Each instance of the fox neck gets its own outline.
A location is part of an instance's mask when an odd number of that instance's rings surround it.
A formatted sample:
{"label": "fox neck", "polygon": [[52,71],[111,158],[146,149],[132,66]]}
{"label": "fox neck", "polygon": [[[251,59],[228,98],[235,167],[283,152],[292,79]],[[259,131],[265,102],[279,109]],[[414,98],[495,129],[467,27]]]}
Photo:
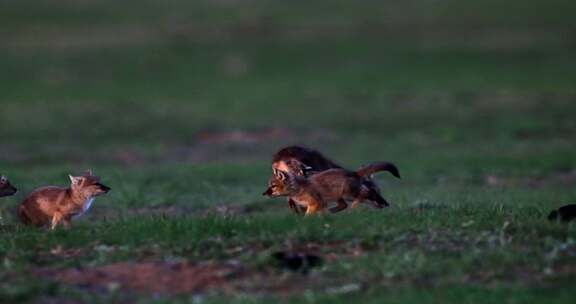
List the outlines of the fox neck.
{"label": "fox neck", "polygon": [[67,191],[67,195],[68,197],[74,204],[83,206],[88,200],[93,200],[94,198],[95,197],[85,195],[80,191],[77,190],[73,188],[68,188]]}
{"label": "fox neck", "polygon": [[75,219],[80,217],[86,213],[90,208],[95,198],[95,197],[91,196],[87,196],[76,190],[70,187],[67,191],[68,196],[73,203],[79,207],[79,210],[75,212],[76,213],[71,217]]}
{"label": "fox neck", "polygon": [[288,187],[289,191],[289,196],[297,196],[301,194],[306,191],[306,190],[309,186],[309,183],[307,179],[303,177],[297,176],[295,176],[291,179],[290,179]]}

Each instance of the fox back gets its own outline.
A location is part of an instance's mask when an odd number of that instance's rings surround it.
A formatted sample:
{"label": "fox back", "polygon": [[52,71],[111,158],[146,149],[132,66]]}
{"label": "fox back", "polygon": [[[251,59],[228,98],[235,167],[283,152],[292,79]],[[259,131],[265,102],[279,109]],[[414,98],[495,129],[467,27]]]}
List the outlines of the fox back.
{"label": "fox back", "polygon": [[315,195],[319,195],[326,201],[333,201],[343,197],[352,198],[359,192],[362,184],[362,178],[353,172],[342,169],[330,169],[312,175],[306,178],[281,171],[278,175],[274,175],[270,178],[267,191],[263,194],[274,197],[281,196],[293,197],[305,192],[314,192]]}
{"label": "fox back", "polygon": [[311,185],[322,197],[325,201],[335,201],[341,198],[344,199],[352,199],[357,196],[361,189],[364,180],[354,172],[343,169],[330,169],[311,175],[308,179]]}

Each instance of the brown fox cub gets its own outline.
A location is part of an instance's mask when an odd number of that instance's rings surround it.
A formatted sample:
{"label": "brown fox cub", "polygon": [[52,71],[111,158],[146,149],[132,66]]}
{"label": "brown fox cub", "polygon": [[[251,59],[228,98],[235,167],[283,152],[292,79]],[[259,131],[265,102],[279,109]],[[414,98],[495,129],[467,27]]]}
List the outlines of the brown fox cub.
{"label": "brown fox cub", "polygon": [[367,200],[373,203],[374,206],[378,208],[389,206],[388,202],[376,191],[364,185],[364,178],[377,172],[386,170],[388,163],[382,162],[367,165],[354,172],[344,169],[330,169],[312,175],[307,178],[305,177],[281,171],[270,180],[269,187],[263,194],[273,197],[282,196],[286,196],[299,205],[306,207],[306,215],[324,211],[328,203],[334,201],[339,204],[335,207],[330,209],[331,212],[338,212],[344,209],[348,206],[346,201],[353,201],[352,207],[356,207],[361,202]]}
{"label": "brown fox cub", "polygon": [[89,171],[84,174],[79,176],[69,176],[71,181],[71,186],[67,188],[52,186],[41,187],[32,192],[20,205],[18,211],[18,215],[21,221],[25,224],[40,227],[48,226],[53,230],[58,224],[62,223],[65,227],[69,227],[71,219],[77,217],[82,216],[91,206],[96,196],[102,195],[110,191],[110,188],[100,183],[100,178]]}
{"label": "brown fox cub", "polygon": [[1,175],[0,178],[0,197],[10,196],[15,194],[17,191],[17,189],[13,186],[11,184],[7,178],[5,176]]}
{"label": "brown fox cub", "polygon": [[[331,169],[344,169],[343,167],[330,160],[321,153],[315,150],[300,146],[289,146],[279,150],[273,155],[272,165],[273,175],[271,180],[278,176],[278,172],[281,171],[295,175],[307,177],[315,173]],[[380,190],[369,175],[362,178],[362,185],[370,191],[374,191],[379,194]],[[382,171],[388,171],[397,178],[400,178],[400,173],[396,166],[392,163],[386,162],[381,162]],[[296,213],[300,213],[300,209],[294,201],[289,198],[288,201],[289,208]]]}

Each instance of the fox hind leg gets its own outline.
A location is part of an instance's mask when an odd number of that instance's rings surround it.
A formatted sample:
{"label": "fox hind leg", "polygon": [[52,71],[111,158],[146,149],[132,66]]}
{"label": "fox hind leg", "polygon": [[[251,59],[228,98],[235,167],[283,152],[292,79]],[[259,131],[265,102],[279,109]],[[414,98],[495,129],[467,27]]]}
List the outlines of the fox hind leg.
{"label": "fox hind leg", "polygon": [[348,205],[344,199],[339,199],[337,202],[338,205],[337,206],[330,209],[331,214],[332,213],[336,213],[341,211],[347,208],[348,206]]}
{"label": "fox hind leg", "polygon": [[351,208],[355,208],[358,207],[359,203],[360,204],[362,200],[361,198],[355,198],[352,203],[351,206]]}
{"label": "fox hind leg", "polygon": [[306,210],[305,215],[305,216],[309,216],[317,212],[317,208],[318,209],[316,205],[309,205]]}
{"label": "fox hind leg", "polygon": [[320,213],[324,212],[326,207],[326,203],[322,200],[320,199],[316,199],[314,200],[308,204],[307,209],[305,215],[308,216],[316,213]]}
{"label": "fox hind leg", "polygon": [[390,205],[379,193],[372,189],[371,189],[368,194],[367,198],[376,208],[380,208],[389,207]]}

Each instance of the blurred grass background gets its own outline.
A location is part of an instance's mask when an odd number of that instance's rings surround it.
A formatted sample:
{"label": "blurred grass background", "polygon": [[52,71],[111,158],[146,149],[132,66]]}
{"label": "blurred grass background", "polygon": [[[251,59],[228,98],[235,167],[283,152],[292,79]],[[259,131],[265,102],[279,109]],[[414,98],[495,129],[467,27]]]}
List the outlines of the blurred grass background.
{"label": "blurred grass background", "polygon": [[[258,193],[266,179],[270,155],[281,146],[296,143],[316,147],[351,168],[380,158],[397,162],[408,181],[396,187],[451,185],[532,186],[536,184],[564,188],[573,184],[576,99],[576,24],[571,13],[574,3],[565,0],[495,1],[414,0],[406,1],[265,1],[252,0],[154,1],[7,1],[0,2],[0,168],[26,191],[45,182],[61,184],[66,173],[89,167],[113,178],[114,183],[143,193],[134,197],[144,201],[149,183],[167,184],[154,196],[168,204],[176,200],[190,202],[189,187],[201,187],[196,200],[207,190],[223,183],[229,189],[243,183],[240,193]],[[209,179],[209,187],[193,186],[202,177]],[[214,204],[228,191],[217,191],[211,197]],[[242,196],[242,204],[257,198]]]}
{"label": "blurred grass background", "polygon": [[[278,243],[286,239],[297,242],[326,238],[348,242],[352,239],[372,240],[384,249],[398,235],[415,233],[419,238],[435,237],[437,229],[449,229],[448,240],[470,234],[466,246],[473,247],[486,230],[501,236],[506,222],[521,228],[512,231],[513,240],[495,249],[483,248],[460,255],[441,249],[414,269],[406,265],[407,276],[436,278],[441,286],[451,286],[458,274],[481,268],[508,273],[530,264],[537,270],[574,265],[573,230],[541,222],[548,210],[576,198],[576,87],[576,2],[568,0],[484,1],[428,0],[359,1],[165,0],[122,1],[100,0],[4,0],[0,2],[0,170],[21,190],[15,198],[4,199],[2,210],[7,222],[13,221],[11,210],[28,191],[45,184],[66,185],[66,174],[93,168],[113,190],[108,197],[102,197],[75,231],[52,234],[23,230],[1,235],[0,250],[5,260],[3,271],[19,270],[17,279],[0,277],[10,287],[0,290],[0,299],[34,298],[37,290],[53,290],[28,286],[26,271],[38,265],[35,257],[57,245],[89,248],[94,238],[109,245],[130,244],[129,253],[96,258],[90,255],[68,261],[55,259],[50,266],[91,263],[101,264],[130,258],[154,241],[163,246],[161,256],[180,255],[191,259],[209,258],[195,247],[211,237],[196,220],[199,210],[225,206],[251,209],[213,229],[225,243]],[[260,197],[269,173],[270,156],[278,147],[296,143],[313,146],[350,168],[375,160],[391,160],[399,166],[404,178],[399,182],[383,174],[378,180],[395,208],[381,215],[368,210],[304,223],[288,214],[283,200],[270,200]],[[355,267],[354,278],[388,273],[387,267],[409,256],[420,257],[427,244],[416,244],[385,252],[381,248],[361,259],[329,264],[319,275],[320,281],[342,271],[347,262]],[[477,283],[482,292],[494,282],[510,300],[547,298],[552,293],[569,294],[574,271],[560,270],[550,278],[565,283],[555,286],[503,278]],[[405,293],[388,294],[389,300],[434,300],[434,296],[419,288],[417,282],[404,282]],[[483,293],[468,287],[437,290],[453,303],[465,295],[477,302]],[[113,221],[114,216],[145,215],[163,213],[192,216],[177,221],[140,219]],[[377,286],[368,290],[367,301],[384,296]],[[326,221],[341,228],[317,234]],[[371,228],[366,235],[357,233],[364,225]],[[544,292],[534,291],[530,284],[543,288]],[[258,234],[247,228],[264,227]],[[414,210],[429,210],[415,217]]]}
{"label": "blurred grass background", "polygon": [[72,169],[81,166],[118,166],[185,163],[238,162],[265,166],[273,150],[288,143],[312,144],[352,167],[373,159],[395,159],[413,176],[435,167],[455,171],[483,170],[489,173],[540,174],[555,170],[566,171],[573,167],[573,141],[575,137],[576,23],[571,16],[573,1],[442,1],[422,0],[400,1],[262,1],[253,0],[157,1],[7,1],[0,3],[0,163],[4,172],[18,176],[29,165]]}

